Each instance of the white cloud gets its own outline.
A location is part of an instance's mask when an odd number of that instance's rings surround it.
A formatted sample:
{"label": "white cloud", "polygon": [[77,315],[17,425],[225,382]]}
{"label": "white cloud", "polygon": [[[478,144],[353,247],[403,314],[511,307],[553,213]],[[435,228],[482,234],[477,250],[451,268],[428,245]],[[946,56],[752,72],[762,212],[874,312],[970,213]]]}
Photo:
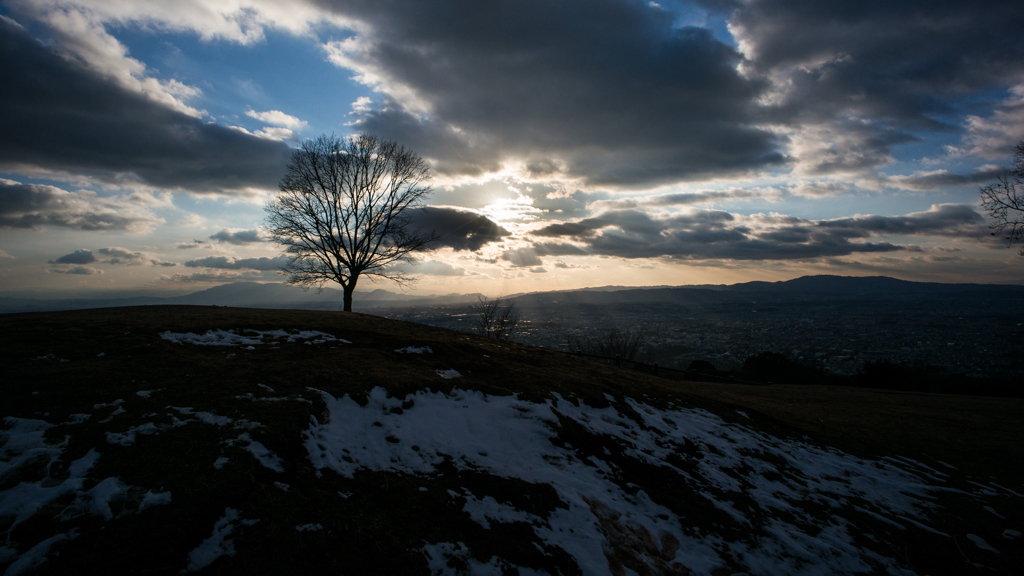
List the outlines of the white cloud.
{"label": "white cloud", "polygon": [[973,115],[966,117],[967,133],[964,138],[964,147],[960,149],[954,148],[950,150],[954,156],[965,153],[986,158],[1004,158],[1010,155],[1015,145],[1024,139],[1024,83],[1012,87],[1010,95],[986,118]]}
{"label": "white cloud", "polygon": [[300,130],[306,127],[308,123],[296,117],[277,110],[272,110],[261,112],[257,112],[251,109],[246,112],[247,116],[251,117],[273,126],[278,126],[294,130]]}

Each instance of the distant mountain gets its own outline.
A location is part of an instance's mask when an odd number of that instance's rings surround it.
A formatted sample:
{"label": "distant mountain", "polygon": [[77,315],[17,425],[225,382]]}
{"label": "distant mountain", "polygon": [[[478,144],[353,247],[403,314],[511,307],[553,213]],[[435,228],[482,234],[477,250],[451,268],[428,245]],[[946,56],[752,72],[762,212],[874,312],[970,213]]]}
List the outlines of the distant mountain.
{"label": "distant mountain", "polygon": [[[735,301],[764,295],[776,298],[883,298],[923,295],[976,294],[990,296],[1003,295],[1024,296],[1024,286],[1015,285],[930,283],[900,280],[884,276],[856,277],[818,275],[777,282],[751,282],[729,285],[635,287],[611,286],[520,294],[515,296],[521,306],[551,305],[555,303],[605,305],[629,303],[685,302],[694,303]],[[0,313],[43,311],[164,304],[207,305],[266,308],[288,308],[334,310],[339,309],[342,301],[342,291],[327,287],[320,291],[276,283],[234,282],[177,297],[144,297],[105,299],[72,299],[54,300],[0,297]],[[454,293],[426,296],[397,293],[382,289],[363,291],[356,289],[356,310],[401,306],[427,306],[476,302],[478,295]]]}

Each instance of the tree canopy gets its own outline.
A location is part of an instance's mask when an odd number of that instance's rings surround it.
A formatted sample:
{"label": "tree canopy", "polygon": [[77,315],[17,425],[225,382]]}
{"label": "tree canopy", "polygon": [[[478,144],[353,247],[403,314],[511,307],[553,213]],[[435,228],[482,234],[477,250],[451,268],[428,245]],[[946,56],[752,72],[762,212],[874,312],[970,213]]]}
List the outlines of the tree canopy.
{"label": "tree canopy", "polygon": [[360,276],[382,278],[405,284],[413,279],[389,266],[414,260],[414,253],[425,249],[436,236],[411,227],[409,210],[420,205],[429,192],[430,169],[426,162],[415,153],[394,142],[371,135],[359,135],[346,138],[322,135],[305,142],[293,152],[287,171],[279,184],[280,192],[265,206],[270,237],[283,247],[289,259],[282,271],[289,276],[288,283],[321,289],[325,283],[336,282],[342,286],[345,311],[351,311],[353,292]]}

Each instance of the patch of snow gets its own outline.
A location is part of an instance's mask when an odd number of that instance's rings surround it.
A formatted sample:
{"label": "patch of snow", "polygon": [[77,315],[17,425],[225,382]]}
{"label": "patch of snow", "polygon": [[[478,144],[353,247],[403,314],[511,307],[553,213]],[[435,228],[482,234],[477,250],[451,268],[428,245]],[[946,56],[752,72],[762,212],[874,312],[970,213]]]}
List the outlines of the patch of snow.
{"label": "patch of snow", "polygon": [[275,390],[272,387],[259,383],[256,385],[274,394]]}
{"label": "patch of snow", "polygon": [[395,351],[396,353],[411,354],[417,354],[432,353],[431,348],[427,346],[421,347],[414,347],[410,346],[405,348],[397,349]]}
{"label": "patch of snow", "polygon": [[163,390],[162,388],[160,389],[148,390],[136,391],[136,395],[143,398],[150,398],[153,393],[158,392]]}
{"label": "patch of snow", "polygon": [[[925,527],[925,513],[933,507],[929,494],[937,489],[903,463],[864,460],[800,441],[777,438],[698,409],[661,410],[627,397],[630,416],[613,407],[597,408],[556,398],[542,403],[455,389],[449,394],[421,391],[403,398],[390,398],[381,387],[371,390],[363,407],[348,395],[338,398],[322,393],[330,415],[327,424],[315,420],[304,435],[310,460],[318,470],[327,468],[349,479],[360,469],[431,475],[445,460],[456,467],[553,487],[563,504],[542,518],[487,497],[467,497],[463,510],[484,527],[503,522],[527,522],[541,541],[570,553],[585,574],[604,574],[610,569],[605,554],[611,550],[647,564],[652,571],[686,569],[709,574],[729,562],[745,563],[752,573],[784,573],[871,572],[900,569],[899,561],[858,546],[853,539],[860,517],[855,505],[896,525],[904,522]],[[749,534],[740,542],[726,534],[691,529],[675,512],[618,478],[615,466],[591,455],[585,459],[558,440],[558,430],[567,419],[629,458],[677,475],[679,484],[723,512],[721,520]],[[462,549],[443,543],[424,551],[434,570],[435,560],[456,554]],[[813,507],[827,506],[830,519],[822,521]],[[411,399],[414,405],[400,413],[391,411]]]}
{"label": "patch of snow", "polygon": [[274,485],[280,489],[286,492],[290,489],[290,485],[280,482],[276,482],[275,480]]}
{"label": "patch of snow", "polygon": [[296,530],[300,532],[313,531],[318,531],[323,529],[322,524],[318,523],[309,523],[296,526]]}
{"label": "patch of snow", "polygon": [[281,459],[261,443],[252,439],[248,433],[242,433],[236,440],[228,441],[230,446],[237,442],[242,442],[246,444],[245,449],[251,453],[263,466],[277,472],[284,472]]}
{"label": "patch of snow", "polygon": [[113,408],[118,407],[125,401],[122,399],[117,399],[112,402],[96,404],[92,407],[97,410],[104,408]]}
{"label": "patch of snow", "polygon": [[67,425],[74,425],[81,424],[87,421],[91,418],[91,414],[86,414],[82,413],[80,414],[70,414],[67,421],[62,424]]}
{"label": "patch of snow", "polygon": [[523,522],[530,523],[536,517],[530,514],[516,509],[510,505],[498,502],[492,496],[486,496],[482,499],[478,499],[466,489],[466,501],[462,510],[485,529],[490,529],[490,520],[500,523]]}
{"label": "patch of snow", "polygon": [[311,403],[308,399],[296,394],[291,395],[287,397],[256,397],[251,393],[247,393],[243,395],[238,395],[233,398],[241,400],[245,399],[257,402],[272,402],[295,401]]}
{"label": "patch of snow", "polygon": [[515,565],[494,555],[485,563],[478,560],[471,555],[469,550],[463,542],[454,543],[441,542],[433,544],[426,544],[421,550],[426,558],[430,572],[432,576],[443,576],[465,574],[476,576],[499,576],[510,573],[517,573],[523,576],[539,576],[546,573]]}
{"label": "patch of snow", "polygon": [[98,352],[97,357],[104,357],[105,355],[105,353],[99,353]]}
{"label": "patch of snow", "polygon": [[8,417],[3,420],[8,429],[0,432],[0,477],[17,477],[20,469],[45,463],[46,477],[34,482],[22,480],[12,487],[0,492],[0,516],[13,520],[0,531],[0,540],[5,541],[0,563],[10,563],[6,575],[34,569],[42,562],[53,543],[74,537],[74,533],[50,535],[44,540],[35,543],[23,554],[19,554],[11,536],[20,524],[60,498],[73,495],[75,501],[61,510],[55,519],[68,519],[85,514],[95,514],[108,520],[114,517],[108,504],[116,498],[139,503],[137,509],[127,506],[121,514],[130,514],[153,505],[170,503],[170,493],[143,493],[141,489],[125,485],[115,477],[106,478],[85,490],[86,476],[101,456],[94,448],[69,464],[61,476],[50,477],[50,470],[59,459],[67,446],[69,437],[56,444],[47,444],[44,438],[46,431],[55,426],[44,421]]}
{"label": "patch of snow", "polygon": [[139,512],[153,506],[171,504],[172,496],[170,492],[155,493],[151,491],[147,491],[139,505]]}
{"label": "patch of snow", "polygon": [[966,538],[970,540],[973,543],[979,548],[983,550],[997,554],[1000,554],[1000,552],[988,544],[980,537],[976,535],[972,534],[966,534]]}
{"label": "patch of snow", "polygon": [[67,534],[61,533],[46,539],[29,549],[10,565],[4,573],[4,576],[17,576],[34,570],[41,566],[46,560],[46,556],[53,544],[60,542],[66,541],[75,536],[73,531]]}
{"label": "patch of snow", "polygon": [[998,513],[990,506],[985,505],[987,506],[983,506],[983,510],[984,509],[1000,519],[1005,520],[1006,518]]}
{"label": "patch of snow", "polygon": [[225,464],[230,460],[226,457],[221,456],[214,462],[213,467],[218,470],[222,469]]}
{"label": "patch of snow", "polygon": [[106,439],[108,443],[124,446],[129,446],[135,442],[137,434],[145,435],[156,434],[162,430],[152,422],[148,422],[141,425],[132,427],[126,431],[121,433],[111,432],[106,432]]}
{"label": "patch of snow", "polygon": [[196,548],[189,553],[189,562],[184,571],[189,572],[198,571],[208,566],[221,556],[234,556],[236,552],[232,540],[228,538],[234,530],[234,524],[239,518],[239,511],[229,507],[225,509],[225,515],[215,522],[211,536],[206,539]]}
{"label": "patch of snow", "polygon": [[162,339],[179,344],[187,343],[195,345],[212,346],[245,346],[247,350],[255,350],[254,346],[262,344],[265,336],[271,339],[285,338],[287,342],[294,342],[298,340],[304,340],[311,344],[320,344],[328,342],[334,342],[351,344],[350,342],[320,331],[295,331],[290,333],[284,330],[263,331],[251,330],[242,330],[243,334],[237,333],[233,330],[208,330],[205,334],[185,333],[166,331],[160,334]]}
{"label": "patch of snow", "polygon": [[209,412],[197,412],[195,415],[200,421],[206,424],[220,426],[225,426],[234,422],[231,418],[214,414]]}
{"label": "patch of snow", "polygon": [[1020,531],[1009,529],[1003,530],[1002,536],[1006,539],[1010,540],[1020,538],[1022,533]]}
{"label": "patch of snow", "polygon": [[447,370],[436,370],[436,372],[441,378],[446,379],[451,379],[463,376],[459,372],[453,369],[449,369]]}

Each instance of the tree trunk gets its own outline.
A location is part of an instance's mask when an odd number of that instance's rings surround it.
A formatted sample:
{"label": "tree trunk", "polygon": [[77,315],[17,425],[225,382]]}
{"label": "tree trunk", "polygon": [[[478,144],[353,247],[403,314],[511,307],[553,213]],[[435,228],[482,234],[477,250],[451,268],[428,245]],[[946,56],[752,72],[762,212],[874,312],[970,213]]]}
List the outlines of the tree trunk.
{"label": "tree trunk", "polygon": [[357,280],[357,276],[354,275],[349,278],[349,282],[345,285],[343,285],[343,311],[348,312],[352,312],[352,297]]}

